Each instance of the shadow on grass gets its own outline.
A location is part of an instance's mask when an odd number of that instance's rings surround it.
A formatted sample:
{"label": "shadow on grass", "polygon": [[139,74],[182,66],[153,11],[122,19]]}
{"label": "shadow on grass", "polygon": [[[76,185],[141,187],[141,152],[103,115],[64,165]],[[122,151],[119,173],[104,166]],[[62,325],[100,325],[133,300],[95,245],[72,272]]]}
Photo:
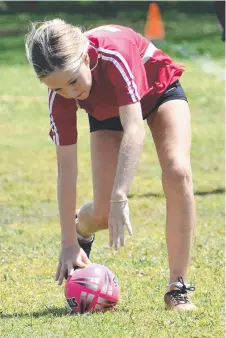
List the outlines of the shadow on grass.
{"label": "shadow on grass", "polygon": [[[31,318],[38,318],[47,316],[56,317],[72,316],[76,316],[79,314],[74,313],[70,313],[66,307],[62,308],[53,307],[51,308],[46,308],[46,310],[41,311],[37,312],[25,313],[17,313],[11,314],[0,312],[0,319],[12,319]],[[117,307],[111,312],[123,313],[121,312],[126,313],[130,311],[126,308],[117,308]],[[85,313],[84,316],[88,316],[92,315],[92,313]],[[105,312],[98,312],[94,314],[102,314]]]}
{"label": "shadow on grass", "polygon": [[[219,188],[211,191],[198,191],[194,193],[196,197],[197,196],[205,196],[219,194],[223,194],[225,193],[225,189],[223,188]],[[164,197],[164,194],[156,193],[147,193],[143,194],[129,194],[129,199],[137,198],[148,197]]]}
{"label": "shadow on grass", "polygon": [[61,317],[68,315],[69,315],[67,308],[65,307],[61,308],[54,307],[50,308],[46,308],[46,310],[40,311],[38,312],[22,313],[7,314],[7,313],[0,312],[0,318],[3,319],[14,319],[19,318],[17,319],[24,318],[29,318],[33,317],[34,318],[38,318],[46,316]]}

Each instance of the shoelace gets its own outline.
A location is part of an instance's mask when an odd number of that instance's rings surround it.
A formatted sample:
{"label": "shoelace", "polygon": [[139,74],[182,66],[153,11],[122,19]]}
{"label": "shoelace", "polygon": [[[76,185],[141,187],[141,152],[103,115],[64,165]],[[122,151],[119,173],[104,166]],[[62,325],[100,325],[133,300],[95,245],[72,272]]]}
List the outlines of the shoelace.
{"label": "shoelace", "polygon": [[171,297],[172,298],[178,303],[189,303],[189,301],[187,297],[188,292],[193,292],[195,289],[195,287],[188,287],[185,285],[182,277],[179,277],[178,280],[182,285],[181,287],[179,286],[177,286],[178,290],[173,290],[168,292],[168,293]]}

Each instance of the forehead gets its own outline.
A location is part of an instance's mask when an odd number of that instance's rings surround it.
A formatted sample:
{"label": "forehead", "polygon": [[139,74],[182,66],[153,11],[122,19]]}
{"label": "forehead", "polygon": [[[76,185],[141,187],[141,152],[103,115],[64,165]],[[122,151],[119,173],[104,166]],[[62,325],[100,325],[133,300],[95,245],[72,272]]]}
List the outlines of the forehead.
{"label": "forehead", "polygon": [[76,78],[77,75],[78,77],[78,71],[68,71],[56,70],[46,77],[42,79],[41,78],[41,82],[45,84],[51,89],[57,88],[61,88],[65,85],[66,85],[68,81],[74,78]]}

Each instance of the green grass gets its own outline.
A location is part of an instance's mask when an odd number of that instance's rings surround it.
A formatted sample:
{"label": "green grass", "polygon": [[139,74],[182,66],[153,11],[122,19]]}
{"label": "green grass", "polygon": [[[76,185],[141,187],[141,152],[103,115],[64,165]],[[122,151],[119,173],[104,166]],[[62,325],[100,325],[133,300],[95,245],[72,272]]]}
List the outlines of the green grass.
{"label": "green grass", "polygon": [[[106,231],[98,234],[92,253],[92,259],[96,262],[103,262],[117,275],[121,286],[121,300],[114,313],[77,316],[68,316],[65,304],[63,287],[58,287],[53,280],[59,252],[60,236],[56,198],[56,175],[55,150],[47,135],[49,125],[46,94],[46,89],[40,85],[24,61],[22,41],[22,37],[5,38],[4,44],[11,49],[1,52],[1,75],[0,92],[5,98],[0,100],[0,250],[0,337],[8,338],[85,337],[93,338],[144,337],[164,338],[187,337],[224,337],[224,129],[224,82],[214,75],[204,72],[191,56],[183,57],[186,69],[181,81],[187,93],[192,113],[192,130],[193,136],[192,161],[197,207],[197,226],[189,275],[189,281],[198,287],[192,299],[200,308],[198,313],[184,314],[165,312],[163,302],[163,296],[168,277],[168,268],[164,234],[165,206],[160,179],[161,175],[152,139],[147,129],[146,141],[140,164],[131,191],[130,205],[134,236],[127,241],[127,245],[116,253],[107,247],[108,235]],[[203,17],[201,24],[197,19],[197,27],[209,27],[213,34],[206,37],[202,35],[199,40],[195,33],[194,23],[196,19],[191,17],[187,22],[179,19],[182,29],[178,32],[171,13],[168,23],[170,39],[163,43],[177,61],[181,60],[177,51],[178,44],[188,45],[182,38],[183,32],[191,30],[189,47],[195,49],[199,56],[207,55],[222,68],[224,64],[224,46],[220,40],[220,29],[216,28],[215,16]],[[78,206],[92,198],[92,187],[90,171],[88,119],[82,110],[79,114],[79,159]],[[136,22],[131,18],[133,26],[142,30],[143,21]],[[35,101],[29,96],[38,96]],[[181,40],[176,38],[180,31]],[[214,48],[209,45],[213,42]]]}

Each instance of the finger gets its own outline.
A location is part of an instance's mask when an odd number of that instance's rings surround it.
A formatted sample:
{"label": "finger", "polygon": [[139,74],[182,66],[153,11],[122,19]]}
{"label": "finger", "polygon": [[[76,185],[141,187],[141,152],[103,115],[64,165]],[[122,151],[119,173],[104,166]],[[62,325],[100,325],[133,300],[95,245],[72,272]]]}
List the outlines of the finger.
{"label": "finger", "polygon": [[113,229],[113,243],[114,241],[113,245],[115,250],[118,250],[119,248],[119,226],[117,225],[118,226],[114,226]]}
{"label": "finger", "polygon": [[117,251],[119,248],[119,241],[120,241],[118,236],[115,240],[114,245],[114,249]]}
{"label": "finger", "polygon": [[119,248],[119,238],[118,238],[116,239],[115,240],[114,245],[114,249],[117,251]]}
{"label": "finger", "polygon": [[70,273],[68,269],[69,274],[67,275],[72,276],[74,274],[75,270],[73,267],[70,271]]}
{"label": "finger", "polygon": [[120,246],[124,246],[124,226],[125,225],[121,224],[118,226],[118,230],[119,240]]}
{"label": "finger", "polygon": [[129,220],[130,219],[126,220],[125,225],[125,226],[127,229],[130,236],[132,236],[133,235],[132,226]]}
{"label": "finger", "polygon": [[115,226],[117,225],[113,224],[112,227],[112,248],[115,249],[116,243],[116,231]]}
{"label": "finger", "polygon": [[65,267],[66,266],[62,266],[58,280],[58,285],[61,285],[63,282],[65,275],[67,271]]}
{"label": "finger", "polygon": [[57,281],[59,277],[61,268],[61,262],[59,262],[58,265],[55,277],[56,282]]}
{"label": "finger", "polygon": [[112,228],[110,221],[108,225],[109,231],[109,246],[112,247],[113,245],[113,226]]}
{"label": "finger", "polygon": [[73,265],[72,264],[68,264],[67,271],[67,275],[70,276],[73,274],[74,270]]}
{"label": "finger", "polygon": [[91,262],[84,251],[84,250],[81,249],[81,261],[86,265],[92,264],[91,263]]}
{"label": "finger", "polygon": [[82,257],[82,262],[86,265],[92,264],[91,263],[91,262],[87,256],[88,255],[86,255]]}

